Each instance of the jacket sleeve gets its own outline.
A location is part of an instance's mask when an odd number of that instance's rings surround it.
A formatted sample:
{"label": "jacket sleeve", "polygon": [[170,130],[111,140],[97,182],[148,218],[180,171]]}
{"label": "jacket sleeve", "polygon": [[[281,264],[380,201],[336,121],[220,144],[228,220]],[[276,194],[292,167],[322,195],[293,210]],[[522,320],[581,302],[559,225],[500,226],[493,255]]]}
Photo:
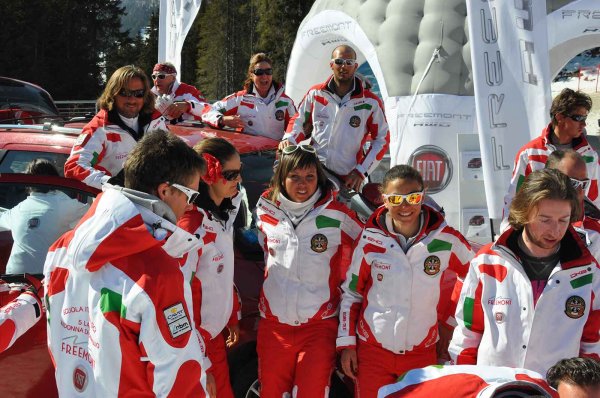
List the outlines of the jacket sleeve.
{"label": "jacket sleeve", "polygon": [[583,330],[580,351],[581,356],[591,357],[597,360],[600,360],[600,268],[596,267],[593,277],[592,294],[592,301],[589,315]]}
{"label": "jacket sleeve", "polygon": [[356,166],[356,170],[365,176],[373,172],[387,151],[389,146],[389,130],[383,109],[383,106],[380,99],[376,98],[375,104],[366,124],[367,132],[371,137],[371,144],[363,160]]}
{"label": "jacket sleeve", "polygon": [[313,119],[312,117],[314,96],[314,90],[309,90],[301,102],[295,115],[289,120],[286,132],[282,140],[286,140],[295,145],[311,136]]}
{"label": "jacket sleeve", "polygon": [[237,288],[234,283],[233,288],[233,305],[232,312],[227,324],[228,326],[232,326],[238,324],[241,319],[241,312],[242,304],[241,297]]}
{"label": "jacket sleeve", "polygon": [[345,280],[342,285],[342,295],[340,307],[340,319],[336,344],[337,349],[352,348],[356,347],[356,327],[364,297],[367,293],[366,288],[368,281],[370,278],[371,267],[366,258],[365,247],[365,241],[359,238],[358,243],[352,257],[352,261]]}
{"label": "jacket sleeve", "polygon": [[205,109],[202,114],[202,121],[208,124],[214,128],[219,128],[218,122],[221,117],[226,116],[236,115],[238,112],[238,107],[242,97],[237,95],[235,93],[226,97],[221,100],[216,102],[210,107]]}
{"label": "jacket sleeve", "polygon": [[12,346],[17,339],[25,333],[38,322],[41,317],[42,311],[41,301],[31,292],[24,292],[15,299],[0,309],[0,353]]}
{"label": "jacket sleeve", "polygon": [[463,284],[459,278],[459,284],[456,289],[462,286],[460,295],[458,302],[455,316],[457,323],[452,340],[448,349],[453,364],[470,364],[475,365],[477,362],[477,355],[478,349],[484,330],[483,311],[481,301],[482,283],[474,266],[474,262],[471,262],[471,266]]}
{"label": "jacket sleeve", "polygon": [[[508,190],[504,198],[504,205],[502,218],[507,221],[510,205],[519,188],[524,181],[526,176],[531,172],[527,152],[522,148],[516,156],[513,172]],[[503,220],[503,225],[507,225],[506,224]]]}
{"label": "jacket sleeve", "polygon": [[107,170],[97,165],[103,158],[106,152],[105,145],[107,132],[104,127],[99,127],[93,131],[91,128],[86,127],[76,141],[71,151],[71,153],[64,166],[64,175],[68,178],[73,178],[97,189],[101,189],[103,184],[109,180],[111,175]]}

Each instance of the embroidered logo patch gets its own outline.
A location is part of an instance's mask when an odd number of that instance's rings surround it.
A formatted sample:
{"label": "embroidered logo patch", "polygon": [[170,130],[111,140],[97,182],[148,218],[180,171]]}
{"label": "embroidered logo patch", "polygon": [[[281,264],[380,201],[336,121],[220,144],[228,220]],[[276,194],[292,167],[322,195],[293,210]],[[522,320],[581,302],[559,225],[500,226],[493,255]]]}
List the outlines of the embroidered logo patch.
{"label": "embroidered logo patch", "polygon": [[163,312],[170,331],[172,337],[175,338],[180,336],[192,330],[190,322],[186,314],[182,303],[178,303],[168,308],[163,311]]}
{"label": "embroidered logo patch", "polygon": [[349,121],[350,126],[356,128],[360,126],[361,121],[360,117],[356,116],[352,116]]}
{"label": "embroidered logo patch", "polygon": [[270,255],[273,257],[275,256],[275,250],[273,248],[269,248],[269,250],[268,250]]}
{"label": "embroidered logo patch", "polygon": [[584,315],[585,309],[585,305],[586,307],[585,301],[582,297],[578,296],[572,296],[567,299],[565,306],[565,314],[572,319],[576,319],[580,318]]}
{"label": "embroidered logo patch", "polygon": [[39,227],[40,223],[40,219],[36,217],[29,219],[27,225],[28,225],[28,229],[33,229]]}
{"label": "embroidered logo patch", "polygon": [[328,240],[326,236],[322,234],[315,234],[311,239],[311,249],[317,253],[321,253],[327,250],[328,242]]}
{"label": "embroidered logo patch", "polygon": [[377,276],[377,280],[381,282],[383,279],[383,275],[380,273],[378,273]]}
{"label": "embroidered logo patch", "polygon": [[275,112],[275,116],[276,120],[280,121],[284,120],[284,114],[283,110],[278,110]]}
{"label": "embroidered logo patch", "polygon": [[433,276],[439,273],[441,268],[441,262],[438,256],[433,255],[427,257],[424,262],[424,272],[428,275]]}
{"label": "embroidered logo patch", "polygon": [[496,324],[500,324],[503,323],[505,320],[505,314],[501,312],[496,312],[494,315]]}
{"label": "embroidered logo patch", "polygon": [[78,366],[74,369],[73,376],[73,384],[75,389],[79,392],[84,392],[87,387],[88,383],[88,377],[87,373],[83,367],[79,366]]}
{"label": "embroidered logo patch", "polygon": [[225,264],[219,264],[217,268],[217,273],[219,274],[223,271],[224,265]]}

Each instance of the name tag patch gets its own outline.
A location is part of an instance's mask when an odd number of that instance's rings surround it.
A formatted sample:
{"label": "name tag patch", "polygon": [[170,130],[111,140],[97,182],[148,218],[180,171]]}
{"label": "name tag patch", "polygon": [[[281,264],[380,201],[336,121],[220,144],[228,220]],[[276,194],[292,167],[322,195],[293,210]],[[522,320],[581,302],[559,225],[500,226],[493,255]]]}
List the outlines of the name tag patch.
{"label": "name tag patch", "polygon": [[191,324],[186,314],[182,303],[178,303],[168,308],[163,311],[163,312],[168,325],[172,337],[175,338],[184,334],[192,330]]}

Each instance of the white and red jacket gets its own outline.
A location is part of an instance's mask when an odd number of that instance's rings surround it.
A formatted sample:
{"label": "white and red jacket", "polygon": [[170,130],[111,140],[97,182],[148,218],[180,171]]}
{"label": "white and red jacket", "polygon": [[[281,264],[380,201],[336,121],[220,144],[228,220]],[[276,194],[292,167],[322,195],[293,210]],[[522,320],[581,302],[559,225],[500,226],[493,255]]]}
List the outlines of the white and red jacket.
{"label": "white and red jacket", "polygon": [[270,101],[266,101],[254,92],[254,88],[253,84],[248,90],[239,91],[228,96],[212,105],[212,111],[206,112],[203,116],[203,121],[214,127],[218,127],[218,121],[223,116],[239,115],[244,124],[243,132],[249,134],[263,136],[277,140],[281,140],[290,119],[296,112],[293,100],[286,95],[284,86],[274,82],[267,96]]}
{"label": "white and red jacket", "polygon": [[50,248],[45,265],[46,301],[48,308],[48,344],[56,371],[56,382],[61,396],[78,396],[82,395],[103,397],[146,396],[204,396],[207,368],[210,362],[205,359],[202,340],[193,323],[191,289],[180,268],[180,260],[187,252],[198,249],[199,240],[159,214],[174,220],[174,215],[165,203],[150,195],[106,184],[104,192],[98,196],[75,229],[66,233]]}
{"label": "white and red jacket", "polygon": [[[381,207],[371,216],[356,245],[350,268],[342,288],[343,292],[340,310],[340,322],[336,346],[340,349],[356,346],[356,335],[362,341],[398,354],[431,346],[438,341],[438,318],[445,318],[445,313],[438,314],[438,306],[446,306],[441,297],[444,271],[448,269],[463,277],[467,273],[468,265],[474,254],[469,244],[459,232],[446,224],[443,215],[426,205],[422,205],[423,225],[414,242],[405,253],[394,235],[386,227],[387,208]],[[447,324],[447,318],[439,321]]]}
{"label": "white and red jacket", "polygon": [[199,237],[204,243],[200,250],[190,253],[185,264],[191,268],[185,273],[191,273],[191,278],[194,308],[194,320],[201,329],[209,334],[211,339],[215,338],[225,327],[237,324],[241,316],[241,307],[234,283],[234,223],[243,195],[239,194],[232,199],[234,209],[229,212],[229,219],[225,221],[219,220],[209,212],[197,207],[185,213],[178,223],[179,227]]}
{"label": "white and red jacket", "polygon": [[[207,111],[210,107],[200,90],[191,85],[174,80],[171,90],[169,94],[174,102],[185,101],[189,106],[189,111],[184,113],[181,118],[184,120],[201,120],[203,112]],[[151,90],[155,95],[159,95],[158,91],[154,85]]]}
{"label": "white and red jacket", "polygon": [[424,368],[410,370],[397,383],[383,387],[379,390],[378,398],[426,398],[443,397],[478,398],[492,398],[505,389],[518,388],[528,388],[539,397],[558,398],[558,393],[550,387],[541,375],[535,372],[524,369],[519,369],[504,367],[476,366],[467,365],[457,365],[453,366],[429,366]]}
{"label": "white and red jacket", "polygon": [[117,111],[113,109],[112,111],[100,110],[88,124],[84,126],[81,134],[75,142],[70,155],[64,166],[64,177],[77,179],[94,188],[101,189],[103,184],[122,170],[126,158],[137,142],[145,132],[159,129],[167,130],[164,118],[157,112],[151,115],[140,113],[137,119],[141,130],[137,132],[126,126],[120,118]]}
{"label": "white and red jacket", "polygon": [[[347,175],[355,169],[364,176],[370,174],[377,166],[389,148],[389,130],[381,100],[369,90],[364,88],[363,83],[359,78],[354,78],[354,89],[341,99],[331,90],[332,76],[326,82],[312,87],[305,96],[299,106],[298,111],[287,126],[287,131],[284,137],[294,145],[310,137],[311,143],[317,151],[319,158],[326,168],[341,176]],[[364,150],[365,143],[370,139],[370,146],[365,154]]]}
{"label": "white and red jacket", "polygon": [[311,321],[334,317],[338,314],[340,297],[340,286],[350,261],[353,242],[359,236],[362,226],[354,213],[334,198],[333,192],[329,191],[314,206],[295,228],[291,221],[278,204],[266,199],[267,192],[258,200],[257,209],[259,239],[265,253],[265,278],[259,300],[259,308],[262,317],[293,326],[304,324]]}
{"label": "white and red jacket", "polygon": [[[39,321],[42,315],[42,304],[39,298],[33,292],[25,291],[0,309],[0,353],[11,347],[18,338],[24,334]],[[0,294],[10,293],[11,285],[0,280]]]}
{"label": "white and red jacket", "polygon": [[517,367],[527,368],[543,374],[560,359],[578,356],[590,356],[600,359],[600,270],[597,263],[573,228],[569,227],[561,242],[559,252],[560,260],[549,277],[546,286],[534,307],[533,288],[520,260],[515,254],[519,232],[509,228],[494,242],[483,247],[472,262],[461,291],[456,312],[457,324],[449,349],[453,363]]}
{"label": "white and red jacket", "polygon": [[[516,155],[514,167],[509,188],[504,200],[503,218],[507,220],[509,207],[516,193],[527,176],[533,171],[544,169],[548,156],[557,149],[551,142],[551,135],[553,134],[552,123],[545,127],[540,136],[532,140],[522,147]],[[579,137],[572,140],[573,149],[581,155],[586,163],[587,175],[590,179],[591,183],[586,195],[597,207],[600,206],[600,200],[598,184],[599,172],[599,158],[597,153],[588,142],[585,133]]]}

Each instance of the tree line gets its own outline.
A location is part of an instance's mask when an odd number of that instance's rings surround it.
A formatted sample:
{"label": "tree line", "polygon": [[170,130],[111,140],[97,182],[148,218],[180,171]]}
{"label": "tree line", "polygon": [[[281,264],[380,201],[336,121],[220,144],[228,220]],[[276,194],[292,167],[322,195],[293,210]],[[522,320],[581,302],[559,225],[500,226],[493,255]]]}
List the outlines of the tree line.
{"label": "tree line", "polygon": [[[130,35],[128,31],[122,29],[121,22],[127,11],[120,0],[12,0],[3,3],[3,22],[0,26],[0,68],[0,75],[36,83],[46,89],[57,100],[95,99],[99,96],[109,75],[121,65],[132,64],[140,66],[150,75],[158,54],[158,7],[153,11],[144,34]],[[241,89],[246,76],[249,58],[256,52],[265,52],[273,59],[274,78],[281,81],[285,76],[287,64],[299,25],[315,0],[204,0],[183,47],[181,73],[185,82],[196,85],[209,99],[219,99],[230,93]]]}

